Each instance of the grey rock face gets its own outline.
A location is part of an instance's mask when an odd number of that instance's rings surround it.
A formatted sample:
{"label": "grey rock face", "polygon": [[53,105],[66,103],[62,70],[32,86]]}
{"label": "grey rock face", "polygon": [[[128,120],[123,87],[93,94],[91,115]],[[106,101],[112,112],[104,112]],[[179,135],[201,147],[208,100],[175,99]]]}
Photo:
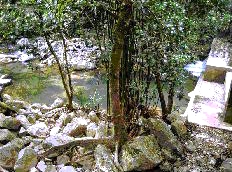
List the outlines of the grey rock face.
{"label": "grey rock face", "polygon": [[95,149],[94,155],[96,163],[96,165],[97,169],[98,169],[105,172],[110,172],[115,171],[113,172],[118,172],[118,170],[114,164],[113,157],[109,149],[108,149],[103,145],[98,145]]}
{"label": "grey rock face", "polygon": [[124,171],[129,171],[136,170],[140,171],[152,169],[153,168],[160,164],[163,159],[161,155],[160,148],[154,136],[150,135],[151,136],[143,136],[137,137],[123,146],[122,148],[121,155],[121,164],[123,168]]}
{"label": "grey rock face", "polygon": [[31,148],[25,148],[21,150],[18,155],[18,158],[15,164],[14,168],[16,172],[20,172],[29,171],[31,168],[36,166],[37,162],[37,155],[35,151]]}
{"label": "grey rock face", "polygon": [[44,147],[50,147],[57,146],[68,143],[75,140],[73,137],[68,136],[64,134],[60,134],[59,132],[59,134],[47,137],[44,142]]}
{"label": "grey rock face", "polygon": [[87,126],[89,122],[89,120],[81,117],[79,118],[75,118],[70,122],[72,123],[68,123],[67,126],[64,127],[63,132],[64,133],[70,136],[77,137],[75,136],[86,135],[86,132]]}
{"label": "grey rock face", "polygon": [[1,166],[5,168],[13,168],[17,158],[19,152],[23,147],[25,143],[24,141],[18,138],[15,139],[5,145],[1,147],[0,148],[0,166]]}
{"label": "grey rock face", "polygon": [[60,172],[76,172],[75,168],[72,166],[66,166],[62,167],[59,171]]}
{"label": "grey rock face", "polygon": [[49,130],[47,126],[44,122],[39,122],[31,126],[27,129],[28,133],[33,136],[46,136],[49,132]]}
{"label": "grey rock face", "polygon": [[232,172],[232,158],[228,158],[222,163],[221,168],[221,170],[224,172]]}
{"label": "grey rock face", "polygon": [[175,121],[171,124],[171,128],[174,133],[179,137],[183,137],[182,138],[186,136],[187,136],[188,132],[187,131],[187,127],[186,127],[184,122],[182,121]]}
{"label": "grey rock face", "polygon": [[181,155],[183,153],[183,149],[180,143],[171,131],[167,124],[163,121],[159,119],[149,118],[148,123],[149,129],[150,127],[151,132],[156,138],[158,142],[158,144],[162,147],[160,148],[166,149],[170,151],[175,154]]}
{"label": "grey rock face", "polygon": [[37,167],[40,171],[41,172],[57,172],[55,165],[46,165],[44,161],[40,161],[37,165]]}
{"label": "grey rock face", "polygon": [[70,157],[66,155],[61,155],[57,157],[57,161],[56,161],[58,165],[64,164],[65,166],[69,161],[70,163]]}
{"label": "grey rock face", "polygon": [[9,129],[18,130],[21,125],[21,122],[17,119],[13,117],[7,117],[9,116],[5,117],[5,118],[2,122],[2,126],[1,127]]}
{"label": "grey rock face", "polygon": [[17,137],[16,136],[16,135],[7,129],[0,129],[0,142],[5,142],[6,141],[7,142],[12,140]]}
{"label": "grey rock face", "polygon": [[25,129],[29,128],[31,125],[26,116],[22,115],[18,115],[17,114],[16,119],[20,121],[22,125]]}

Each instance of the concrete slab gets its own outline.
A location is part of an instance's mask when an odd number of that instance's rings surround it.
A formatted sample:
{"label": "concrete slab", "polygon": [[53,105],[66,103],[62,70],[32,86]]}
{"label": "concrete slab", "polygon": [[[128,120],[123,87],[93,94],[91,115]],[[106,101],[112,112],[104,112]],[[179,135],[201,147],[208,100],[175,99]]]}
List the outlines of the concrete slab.
{"label": "concrete slab", "polygon": [[224,118],[227,107],[228,101],[230,96],[232,81],[232,69],[230,65],[232,60],[231,57],[232,48],[231,44],[225,42],[221,39],[214,39],[212,44],[210,53],[206,63],[206,68],[204,72],[199,79],[196,86],[194,90],[190,95],[191,96],[190,101],[184,115],[188,117],[188,121],[191,123],[224,129],[232,131],[232,125],[224,122]]}

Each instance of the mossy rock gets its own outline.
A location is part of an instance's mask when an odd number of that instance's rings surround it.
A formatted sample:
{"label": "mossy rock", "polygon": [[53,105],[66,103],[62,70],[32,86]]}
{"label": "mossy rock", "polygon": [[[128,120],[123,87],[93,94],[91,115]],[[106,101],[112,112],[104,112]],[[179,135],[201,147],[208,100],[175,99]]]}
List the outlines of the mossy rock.
{"label": "mossy rock", "polygon": [[215,69],[211,68],[213,69],[208,69],[204,72],[203,76],[203,80],[211,82],[224,83],[225,80],[226,70],[221,69],[217,69],[213,68]]}

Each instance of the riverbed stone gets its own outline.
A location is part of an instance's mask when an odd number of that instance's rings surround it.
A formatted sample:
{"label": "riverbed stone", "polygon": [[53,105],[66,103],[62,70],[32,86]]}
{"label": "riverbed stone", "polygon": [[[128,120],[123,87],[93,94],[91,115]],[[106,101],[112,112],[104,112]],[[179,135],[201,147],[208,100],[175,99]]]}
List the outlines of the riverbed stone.
{"label": "riverbed stone", "polygon": [[25,129],[29,128],[31,125],[31,124],[25,115],[18,115],[17,114],[16,119],[20,121],[22,125]]}
{"label": "riverbed stone", "polygon": [[13,133],[7,129],[0,129],[0,142],[8,142],[16,138],[16,134]]}
{"label": "riverbed stone", "polygon": [[93,137],[94,138],[96,134],[96,129],[97,131],[98,127],[95,123],[90,123],[89,125],[88,123],[86,134],[87,137]]}
{"label": "riverbed stone", "polygon": [[162,120],[161,119],[149,118],[148,121],[148,125],[152,134],[155,136],[158,142],[158,144],[162,147],[160,148],[166,149],[177,155],[181,156],[183,152],[183,149],[180,142],[179,142],[170,129],[170,127]]}
{"label": "riverbed stone", "polygon": [[36,166],[38,160],[37,159],[37,155],[35,151],[31,148],[28,147],[23,149],[19,152],[17,160],[14,167],[15,172],[20,172],[29,171],[31,168]]}
{"label": "riverbed stone", "polygon": [[20,127],[21,126],[21,122],[17,119],[15,118],[10,116],[6,116],[2,123],[2,126],[1,127],[9,129],[18,130]]}
{"label": "riverbed stone", "polygon": [[57,135],[53,135],[48,137],[44,140],[43,146],[46,148],[48,148],[61,145],[71,142],[75,140],[75,138],[69,136],[64,134],[58,133]]}
{"label": "riverbed stone", "polygon": [[179,137],[182,138],[186,137],[188,133],[187,128],[184,122],[182,121],[177,120],[171,123],[171,128],[174,134],[175,134]]}
{"label": "riverbed stone", "polygon": [[110,150],[106,148],[107,147],[103,145],[99,145],[95,148],[94,155],[97,169],[101,170],[99,171],[110,172],[118,172],[118,170],[114,163],[113,156]]}
{"label": "riverbed stone", "polygon": [[56,126],[61,127],[65,126],[72,121],[72,120],[75,116],[75,113],[70,113],[68,114],[61,114],[57,121],[56,122]]}
{"label": "riverbed stone", "polygon": [[161,155],[160,148],[156,139],[151,135],[147,136],[140,136],[135,138],[126,144],[122,146],[122,149],[120,157],[121,162],[121,166],[122,166],[124,171],[129,171],[136,170],[140,171],[152,169],[157,166],[161,163],[163,159]]}
{"label": "riverbed stone", "polygon": [[56,98],[54,102],[52,103],[51,107],[52,109],[56,108],[60,108],[60,107],[64,106],[64,100],[61,98]]}
{"label": "riverbed stone", "polygon": [[60,172],[76,172],[75,168],[72,166],[66,166],[62,167],[59,171]]}
{"label": "riverbed stone", "polygon": [[108,126],[106,122],[105,121],[101,121],[98,125],[98,126],[96,130],[95,138],[103,138],[107,137],[108,133]]}
{"label": "riverbed stone", "polygon": [[18,110],[21,109],[26,109],[27,106],[28,108],[28,103],[24,102],[26,101],[16,100],[14,100],[10,99],[12,100],[7,100],[5,103],[10,105],[16,109]]}
{"label": "riverbed stone", "polygon": [[224,161],[223,162],[220,168],[223,172],[232,172],[232,158],[228,158]]}
{"label": "riverbed stone", "polygon": [[6,86],[11,84],[12,83],[12,79],[6,79],[0,78],[0,86]]}
{"label": "riverbed stone", "polygon": [[88,117],[92,122],[97,123],[100,121],[96,113],[97,112],[91,111],[88,115]]}
{"label": "riverbed stone", "polygon": [[28,133],[33,136],[37,136],[39,137],[48,135],[49,131],[49,129],[45,123],[43,122],[37,122],[37,123],[31,126],[27,129]]}
{"label": "riverbed stone", "polygon": [[55,165],[48,165],[43,161],[39,161],[36,167],[41,171],[39,172],[57,172]]}
{"label": "riverbed stone", "polygon": [[9,172],[9,171],[5,169],[0,166],[0,172]]}
{"label": "riverbed stone", "polygon": [[57,166],[58,165],[64,164],[65,166],[69,161],[70,163],[70,157],[66,155],[62,155],[58,156],[56,162],[57,162]]}
{"label": "riverbed stone", "polygon": [[71,122],[72,123],[69,123],[64,127],[63,132],[64,133],[70,136],[77,137],[75,136],[79,136],[86,135],[87,126],[90,121],[90,120],[85,118],[79,117],[74,118]]}
{"label": "riverbed stone", "polygon": [[61,129],[60,127],[53,127],[50,131],[50,136],[55,135],[57,135]]}
{"label": "riverbed stone", "polygon": [[21,139],[17,138],[15,138],[15,139],[5,145],[1,147],[0,148],[0,166],[2,166],[4,168],[13,168],[17,159],[18,154],[19,152],[23,147],[25,143],[26,142]]}

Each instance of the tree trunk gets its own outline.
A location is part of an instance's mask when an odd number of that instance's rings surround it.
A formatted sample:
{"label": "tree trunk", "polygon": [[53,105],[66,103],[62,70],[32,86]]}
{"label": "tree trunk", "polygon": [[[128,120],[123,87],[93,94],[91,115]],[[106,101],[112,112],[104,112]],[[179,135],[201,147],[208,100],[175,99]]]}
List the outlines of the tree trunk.
{"label": "tree trunk", "polygon": [[123,113],[123,107],[120,94],[120,70],[126,70],[122,68],[121,63],[123,57],[124,51],[124,41],[130,27],[129,28],[130,21],[132,14],[132,2],[129,0],[121,0],[121,4],[123,4],[119,12],[119,16],[115,26],[114,29],[114,44],[112,50],[110,72],[110,88],[109,86],[110,94],[110,99],[112,119],[114,126],[114,139],[120,144],[127,140],[127,136],[126,127],[125,117]]}
{"label": "tree trunk", "polygon": [[[166,105],[166,104],[163,92],[161,77],[159,71],[157,71],[156,70],[155,75],[156,83],[158,92],[161,105],[162,113],[162,117],[165,121],[166,119],[167,112]],[[156,69],[158,70],[158,68]]]}
{"label": "tree trunk", "polygon": [[167,111],[166,110],[167,114],[170,114],[172,111],[173,104],[174,92],[174,85],[175,87],[174,80],[169,86],[168,98]]}
{"label": "tree trunk", "polygon": [[67,97],[67,98],[69,102],[68,106],[69,110],[73,110],[72,103],[70,105],[70,100],[72,100],[72,96],[69,90],[69,89],[65,73],[62,68],[61,63],[60,64],[59,58],[55,52],[52,46],[50,40],[49,42],[48,34],[47,36],[45,32],[44,36],[47,44],[50,51],[54,57],[58,66],[58,68],[62,81],[62,83],[64,87]]}

